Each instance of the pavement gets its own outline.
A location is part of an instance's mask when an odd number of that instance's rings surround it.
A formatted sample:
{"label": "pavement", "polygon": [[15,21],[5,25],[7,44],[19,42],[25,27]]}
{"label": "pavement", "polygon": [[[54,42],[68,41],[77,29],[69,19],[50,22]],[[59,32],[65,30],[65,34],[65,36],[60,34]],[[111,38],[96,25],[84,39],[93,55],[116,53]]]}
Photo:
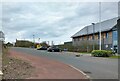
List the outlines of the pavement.
{"label": "pavement", "polygon": [[91,79],[118,79],[118,61],[117,59],[101,58],[96,57],[92,57],[89,55],[84,55],[79,57],[75,57],[75,55],[78,53],[62,52],[50,52],[39,50],[32,49],[28,48],[11,48],[11,49],[16,51],[18,52],[22,52],[27,54],[32,55],[39,57],[45,58],[51,60],[57,61],[68,65],[72,65],[73,66],[79,70],[80,70],[89,76],[90,76]]}
{"label": "pavement", "polygon": [[29,63],[33,66],[35,67],[35,69],[32,75],[30,75],[32,76],[26,79],[88,79],[89,77],[84,73],[80,70],[76,69],[75,67],[71,65],[71,66],[60,62],[55,60],[53,60],[43,57],[38,57],[33,55],[29,55],[28,53],[19,52],[14,50],[10,50],[9,52],[10,56],[15,57],[13,58],[21,59],[28,62]]}

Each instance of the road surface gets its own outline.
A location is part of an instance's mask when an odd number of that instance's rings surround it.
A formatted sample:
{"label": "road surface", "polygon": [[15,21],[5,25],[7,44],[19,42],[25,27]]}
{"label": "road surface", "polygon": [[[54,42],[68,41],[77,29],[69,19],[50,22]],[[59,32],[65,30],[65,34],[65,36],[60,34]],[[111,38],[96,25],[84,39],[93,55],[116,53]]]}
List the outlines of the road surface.
{"label": "road surface", "polygon": [[13,50],[20,52],[22,52],[36,56],[41,57],[49,58],[50,59],[59,61],[66,64],[71,65],[77,68],[78,69],[82,70],[83,72],[90,76],[90,78],[95,79],[118,79],[118,60],[116,59],[100,58],[88,56],[87,55],[85,56],[75,57],[75,54],[74,53],[64,52],[49,52],[41,50],[37,50],[28,48],[10,48]]}

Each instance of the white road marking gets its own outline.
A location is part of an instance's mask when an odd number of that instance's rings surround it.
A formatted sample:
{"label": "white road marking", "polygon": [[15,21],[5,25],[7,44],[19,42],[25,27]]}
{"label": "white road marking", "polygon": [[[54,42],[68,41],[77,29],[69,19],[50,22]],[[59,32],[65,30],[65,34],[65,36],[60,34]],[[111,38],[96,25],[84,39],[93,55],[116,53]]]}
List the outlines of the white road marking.
{"label": "white road marking", "polygon": [[71,65],[69,65],[69,66],[78,71],[88,78],[89,79],[91,79],[90,76],[89,76],[82,71],[75,67]]}

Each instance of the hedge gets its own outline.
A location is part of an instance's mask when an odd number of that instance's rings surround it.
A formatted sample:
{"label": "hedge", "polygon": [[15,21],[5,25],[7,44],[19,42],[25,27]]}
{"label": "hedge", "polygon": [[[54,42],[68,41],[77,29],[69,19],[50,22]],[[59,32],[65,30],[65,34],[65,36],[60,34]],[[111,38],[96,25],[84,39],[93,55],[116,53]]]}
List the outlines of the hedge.
{"label": "hedge", "polygon": [[90,53],[92,53],[92,56],[97,57],[108,57],[113,55],[113,52],[112,51],[104,50],[94,50]]}

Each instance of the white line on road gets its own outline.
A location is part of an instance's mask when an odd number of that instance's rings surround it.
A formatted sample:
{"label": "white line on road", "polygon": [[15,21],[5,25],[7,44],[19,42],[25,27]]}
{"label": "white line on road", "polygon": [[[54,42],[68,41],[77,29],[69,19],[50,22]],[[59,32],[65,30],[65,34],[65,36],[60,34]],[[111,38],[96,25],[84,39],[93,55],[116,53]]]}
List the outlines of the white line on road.
{"label": "white line on road", "polygon": [[78,71],[88,78],[89,79],[91,79],[90,76],[89,76],[82,71],[75,67],[71,65],[69,65],[69,66]]}

